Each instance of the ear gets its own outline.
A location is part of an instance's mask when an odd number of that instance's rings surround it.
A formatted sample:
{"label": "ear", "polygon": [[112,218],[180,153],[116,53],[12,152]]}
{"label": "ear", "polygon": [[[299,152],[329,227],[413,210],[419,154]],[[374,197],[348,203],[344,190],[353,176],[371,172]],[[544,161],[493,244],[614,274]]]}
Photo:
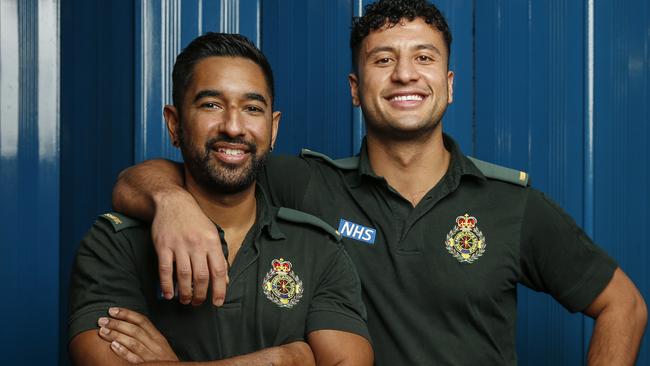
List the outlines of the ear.
{"label": "ear", "polygon": [[348,79],[350,87],[350,91],[352,99],[352,104],[357,107],[360,106],[360,101],[358,91],[358,78],[356,74],[352,73],[348,74]]}
{"label": "ear", "polygon": [[447,77],[448,81],[448,104],[451,104],[453,101],[453,89],[454,77],[455,75],[453,71],[448,71]]}
{"label": "ear", "polygon": [[166,123],[167,128],[171,142],[176,147],[180,146],[179,134],[180,124],[180,117],[176,108],[172,105],[165,105],[163,112]]}
{"label": "ear", "polygon": [[272,127],[271,144],[271,148],[273,148],[275,144],[276,139],[279,127],[279,123],[281,118],[281,112],[279,111],[274,111],[272,115]]}

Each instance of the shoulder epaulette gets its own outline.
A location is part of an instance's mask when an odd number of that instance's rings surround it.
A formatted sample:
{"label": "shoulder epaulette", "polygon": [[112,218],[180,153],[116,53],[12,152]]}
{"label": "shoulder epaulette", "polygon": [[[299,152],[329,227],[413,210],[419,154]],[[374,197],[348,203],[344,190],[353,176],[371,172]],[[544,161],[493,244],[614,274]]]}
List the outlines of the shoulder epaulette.
{"label": "shoulder epaulette", "polygon": [[125,229],[141,225],[141,222],[119,213],[113,212],[111,213],[107,213],[100,215],[100,219],[101,218],[105,220],[111,224],[115,232],[118,232]]}
{"label": "shoulder epaulette", "polygon": [[338,168],[346,170],[358,169],[359,160],[359,156],[355,156],[339,159],[332,159],[324,154],[307,149],[302,149],[300,155],[304,157],[306,156],[320,158],[332,165]]}
{"label": "shoulder epaulette", "polygon": [[489,178],[495,179],[527,187],[529,182],[529,175],[525,172],[501,166],[494,164],[470,157],[468,157],[482,173],[484,175]]}
{"label": "shoulder epaulette", "polygon": [[297,223],[308,224],[322,229],[331,235],[338,241],[341,239],[340,233],[324,221],[318,217],[296,210],[284,207],[280,207],[277,214],[278,218],[291,222]]}

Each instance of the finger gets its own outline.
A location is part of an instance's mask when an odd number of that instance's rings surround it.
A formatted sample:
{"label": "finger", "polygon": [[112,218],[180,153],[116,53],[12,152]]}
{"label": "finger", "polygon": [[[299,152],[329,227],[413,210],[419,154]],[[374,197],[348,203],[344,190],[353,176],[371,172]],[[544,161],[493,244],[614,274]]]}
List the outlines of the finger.
{"label": "finger", "polygon": [[136,325],[142,329],[151,337],[157,337],[160,333],[147,317],[135,311],[126,308],[112,307],[109,309],[109,313],[113,318],[124,321],[131,324]]}
{"label": "finger", "polygon": [[[103,317],[98,319],[98,324],[101,328],[100,331],[100,335],[109,336],[110,339],[115,340],[118,333],[134,339],[141,343],[147,343],[147,340],[150,336],[146,331],[139,326],[125,321]],[[111,333],[116,332],[116,335]]]}
{"label": "finger", "polygon": [[98,323],[102,329],[100,329],[100,335],[107,340],[119,340],[116,338],[120,333],[134,339],[144,345],[150,353],[154,354],[160,347],[159,342],[167,340],[164,337],[146,317],[136,312],[121,308],[110,308],[109,313],[113,316],[121,316],[128,320],[123,320],[107,318],[99,318]]}
{"label": "finger", "polygon": [[120,356],[125,356],[126,354],[122,348],[126,348],[126,351],[135,355],[142,360],[147,360],[154,359],[153,352],[145,346],[142,342],[119,331],[113,330],[103,327],[101,327],[99,331],[99,336],[102,338],[112,343],[117,342],[117,347],[113,350],[121,350]]}
{"label": "finger", "polygon": [[187,253],[182,253],[176,252],[175,255],[176,262],[177,280],[177,285],[179,292],[180,302],[183,304],[189,304],[192,298],[192,272],[191,263]]}
{"label": "finger", "polygon": [[[210,277],[212,292],[212,303],[216,306],[220,306],[224,303],[226,291],[226,286],[228,282],[228,265],[226,259],[224,258],[222,250],[216,249],[208,253],[208,261],[210,268]],[[221,246],[217,246],[217,248],[221,248]]]}
{"label": "finger", "polygon": [[191,254],[191,261],[193,280],[193,289],[192,305],[200,305],[205,301],[207,293],[208,283],[210,278],[207,261],[205,255],[195,254]]}
{"label": "finger", "polygon": [[130,363],[141,363],[145,361],[142,358],[135,354],[131,352],[125,347],[116,341],[111,342],[111,347],[112,351],[122,358]]}
{"label": "finger", "polygon": [[159,276],[160,280],[161,290],[165,299],[169,300],[173,298],[174,294],[173,277],[173,252],[166,248],[158,251],[159,269]]}

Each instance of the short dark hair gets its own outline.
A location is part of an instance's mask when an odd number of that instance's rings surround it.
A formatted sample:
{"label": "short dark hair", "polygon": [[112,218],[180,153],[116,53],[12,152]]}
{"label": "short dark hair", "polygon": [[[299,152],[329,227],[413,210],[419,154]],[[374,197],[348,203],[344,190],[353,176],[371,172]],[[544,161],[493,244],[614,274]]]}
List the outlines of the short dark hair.
{"label": "short dark hair", "polygon": [[201,60],[205,58],[214,56],[233,57],[241,57],[250,60],[259,66],[263,72],[271,99],[272,103],[274,99],[274,82],[272,70],[270,64],[262,52],[246,37],[238,34],[233,34],[209,32],[196,38],[184,48],[176,58],[172,74],[173,88],[173,103],[179,111],[182,107],[183,100],[188,86],[191,82],[195,65]]}
{"label": "short dark hair", "polygon": [[425,22],[441,32],[446,43],[449,56],[451,53],[451,48],[452,36],[445,18],[439,9],[434,5],[429,3],[425,0],[380,0],[374,3],[368,4],[365,8],[365,14],[360,17],[354,17],[352,23],[352,29],[350,39],[350,46],[352,53],[352,66],[354,71],[358,72],[358,56],[360,49],[361,42],[370,32],[378,29],[386,25],[393,27],[402,19],[406,19],[412,21],[417,18],[422,18]]}

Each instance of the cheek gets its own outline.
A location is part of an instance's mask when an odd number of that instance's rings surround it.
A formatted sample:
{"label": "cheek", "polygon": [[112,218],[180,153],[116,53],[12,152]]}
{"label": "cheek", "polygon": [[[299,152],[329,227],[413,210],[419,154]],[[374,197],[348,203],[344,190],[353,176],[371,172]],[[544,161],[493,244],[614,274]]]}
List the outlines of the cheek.
{"label": "cheek", "polygon": [[271,137],[272,131],[272,117],[267,118],[254,118],[247,122],[246,130],[256,139],[261,141],[265,141]]}

